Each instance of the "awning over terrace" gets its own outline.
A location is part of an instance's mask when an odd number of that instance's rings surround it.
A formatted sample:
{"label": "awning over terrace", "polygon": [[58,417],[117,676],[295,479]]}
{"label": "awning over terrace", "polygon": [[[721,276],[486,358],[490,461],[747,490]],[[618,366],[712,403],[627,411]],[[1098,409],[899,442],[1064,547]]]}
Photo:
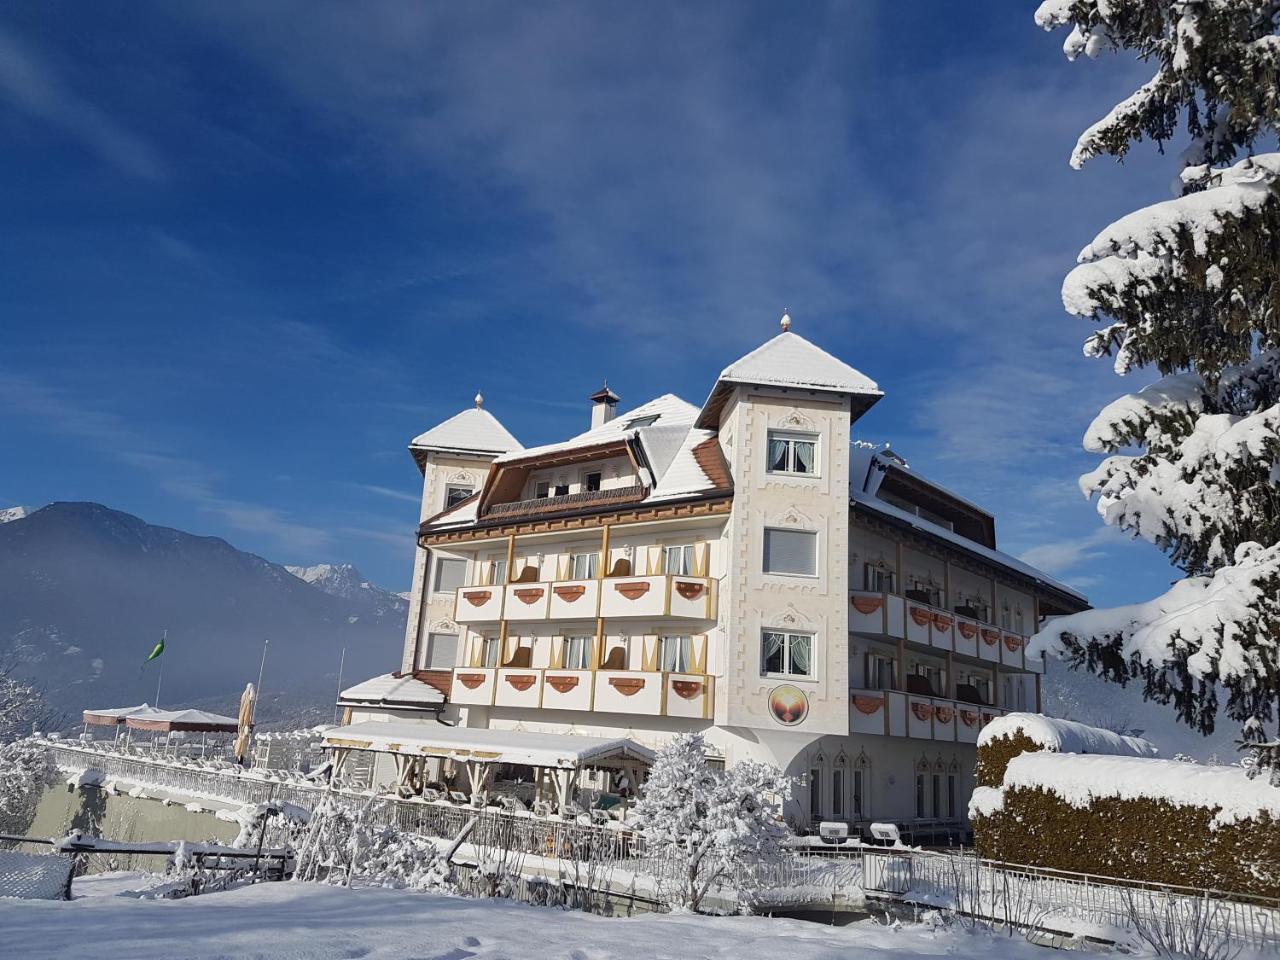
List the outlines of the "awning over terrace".
{"label": "awning over terrace", "polygon": [[549,768],[576,769],[584,766],[614,768],[637,762],[647,766],[653,763],[655,756],[653,751],[627,738],[602,738],[574,735],[372,721],[365,721],[330,730],[325,737],[327,746],[485,763],[507,763]]}
{"label": "awning over terrace", "polygon": [[123,725],[128,717],[142,717],[161,713],[163,712],[145,703],[137,706],[130,707],[84,710],[83,715],[84,724],[102,726],[118,726]]}
{"label": "awning over terrace", "polygon": [[153,710],[149,708],[149,712],[129,715],[125,718],[125,725],[130,728],[147,731],[167,733],[177,732],[236,733],[239,726],[238,719],[205,711],[193,709],[170,711]]}
{"label": "awning over terrace", "polygon": [[547,785],[552,788],[561,813],[569,809],[578,788],[580,773],[588,767],[622,772],[633,785],[641,782],[643,770],[654,763],[655,752],[628,738],[608,738],[410,723],[366,721],[328,730],[324,742],[335,751],[333,772],[336,777],[352,749],[394,755],[402,794],[417,794],[423,789],[425,761],[432,758],[462,766],[469,783],[472,802],[487,802],[497,765],[508,764],[535,768],[535,800],[542,800]]}

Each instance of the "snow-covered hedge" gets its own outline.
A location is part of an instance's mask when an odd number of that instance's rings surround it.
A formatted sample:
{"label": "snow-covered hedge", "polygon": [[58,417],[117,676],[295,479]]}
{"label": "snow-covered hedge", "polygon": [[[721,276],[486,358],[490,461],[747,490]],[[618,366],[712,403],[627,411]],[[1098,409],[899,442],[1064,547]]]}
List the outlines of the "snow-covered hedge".
{"label": "snow-covered hedge", "polygon": [[979,853],[992,859],[1160,883],[1211,888],[1280,898],[1280,791],[1260,779],[1250,779],[1244,769],[1146,757],[1027,752],[1009,759],[1000,785],[975,789],[969,809]]}
{"label": "snow-covered hedge", "polygon": [[1146,739],[1121,735],[1108,730],[1076,722],[1029,713],[1012,713],[995,719],[984,727],[977,741],[977,782],[982,787],[999,788],[1003,782],[1007,765],[1014,758],[1024,753],[1044,751],[1055,753],[1088,754],[1137,757],[1156,757],[1158,750]]}

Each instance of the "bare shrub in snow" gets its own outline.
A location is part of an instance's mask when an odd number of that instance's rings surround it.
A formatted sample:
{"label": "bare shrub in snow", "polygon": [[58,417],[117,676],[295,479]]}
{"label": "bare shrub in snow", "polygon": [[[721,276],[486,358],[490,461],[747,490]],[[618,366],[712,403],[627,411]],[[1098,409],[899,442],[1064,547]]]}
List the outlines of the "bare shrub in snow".
{"label": "bare shrub in snow", "polygon": [[375,822],[375,800],[353,812],[335,797],[329,795],[312,811],[297,857],[295,879],[299,881],[415,889],[452,889],[452,870],[430,840]]}
{"label": "bare shrub in snow", "polygon": [[1233,937],[1229,921],[1229,904],[1206,897],[1174,897],[1156,893],[1125,889],[1124,894],[1125,910],[1132,928],[1157,956],[1187,960],[1236,960],[1244,946]]}
{"label": "bare shrub in snow", "polygon": [[10,657],[0,658],[0,743],[30,736],[33,732],[50,730],[59,725],[63,719],[63,715],[49,705],[39,689],[16,676],[17,661]]}
{"label": "bare shrub in snow", "polygon": [[34,820],[38,803],[46,788],[58,782],[59,774],[47,747],[30,739],[0,745],[0,833],[24,834]]}
{"label": "bare shrub in snow", "polygon": [[635,823],[642,832],[650,854],[674,868],[676,880],[665,895],[671,905],[697,911],[710,890],[718,884],[733,883],[741,896],[753,886],[752,869],[781,857],[781,841],[789,832],[782,819],[782,805],[791,793],[792,781],[773,766],[748,760],[725,770],[714,769],[706,763],[703,737],[699,734],[683,734],[668,742],[658,754],[635,809]]}
{"label": "bare shrub in snow", "polygon": [[1174,198],[1131,213],[1102,230],[1081,252],[1062,289],[1067,312],[1104,324],[1084,342],[1087,357],[1113,356],[1117,374],[1151,367],[1160,378],[1112,402],[1093,420],[1084,437],[1085,448],[1105,458],[1079,481],[1085,496],[1096,496],[1103,521],[1153,543],[1185,576],[1152,601],[1058,618],[1030,646],[1063,652],[1070,662],[1119,684],[1141,683],[1145,698],[1173,705],[1180,720],[1205,734],[1213,732],[1222,692],[1226,715],[1241,726],[1240,744],[1280,786],[1280,735],[1266,729],[1280,714],[1280,260],[1280,153],[1253,154],[1256,142],[1271,143],[1280,129],[1280,39],[1276,4],[1255,0],[1204,3],[1181,0],[1044,0],[1035,16],[1042,28],[1070,28],[1064,49],[1070,59],[1121,50],[1153,66],[1154,76],[1081,135],[1070,160],[1075,168],[1105,153],[1120,158],[1139,140],[1169,142],[1185,118],[1186,146]]}

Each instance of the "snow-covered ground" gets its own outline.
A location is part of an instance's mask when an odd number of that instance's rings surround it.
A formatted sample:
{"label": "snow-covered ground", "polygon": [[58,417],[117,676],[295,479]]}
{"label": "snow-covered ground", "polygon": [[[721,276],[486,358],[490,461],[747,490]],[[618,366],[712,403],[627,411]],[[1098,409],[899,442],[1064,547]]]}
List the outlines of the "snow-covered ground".
{"label": "snow-covered ground", "polygon": [[100,960],[104,957],[180,957],[186,960],[350,960],[494,960],[511,957],[520,960],[634,960],[638,958],[737,958],[784,953],[791,960],[830,958],[869,960],[920,956],[981,957],[985,960],[1043,960],[1044,951],[1019,940],[916,925],[895,929],[868,921],[837,928],[802,921],[748,917],[713,918],[689,915],[645,915],[627,919],[613,919],[513,903],[378,889],[347,889],[300,883],[266,884],[175,901],[138,899],[128,893],[147,883],[139,874],[115,874],[76,880],[74,902],[0,900],[0,930],[4,930],[4,955],[13,957]]}

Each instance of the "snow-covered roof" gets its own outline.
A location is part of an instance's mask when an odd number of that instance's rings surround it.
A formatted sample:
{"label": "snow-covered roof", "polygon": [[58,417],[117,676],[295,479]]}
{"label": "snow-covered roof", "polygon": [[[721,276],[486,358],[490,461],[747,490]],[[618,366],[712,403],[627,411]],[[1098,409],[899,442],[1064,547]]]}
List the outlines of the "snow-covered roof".
{"label": "snow-covered roof", "polygon": [[570,452],[577,449],[591,447],[632,438],[646,428],[632,425],[635,421],[656,418],[648,427],[691,426],[697,414],[697,408],[673,394],[664,394],[587,431],[563,441],[525,449],[516,449],[496,458],[497,465],[553,454]]}
{"label": "snow-covered roof", "polygon": [[423,450],[474,452],[489,454],[499,454],[523,449],[520,442],[488,411],[476,405],[461,412],[414,438],[409,445],[411,450]]}
{"label": "snow-covered roof", "polygon": [[434,686],[416,678],[411,674],[399,675],[390,673],[371,678],[341,691],[338,702],[342,706],[365,706],[378,705],[390,707],[412,708],[440,704],[445,701],[444,695]]}
{"label": "snow-covered roof", "polygon": [[689,429],[684,434],[666,469],[660,475],[658,481],[648,497],[650,501],[668,499],[694,495],[715,486],[714,480],[707,475],[695,452],[700,445],[716,439],[716,431],[695,429]]}
{"label": "snow-covered roof", "polygon": [[[1087,604],[1083,595],[1021,560],[956,533],[949,529],[880,499],[876,494],[883,471],[871,469],[878,460],[889,466],[904,468],[905,462],[886,458],[882,452],[863,444],[856,444],[851,448],[850,471],[850,495],[853,502],[880,514],[907,523],[922,532],[968,551],[982,558],[1011,569]],[[911,475],[937,489],[948,496],[968,506],[967,501],[910,470]],[[980,512],[987,513],[978,507],[973,507]]]}
{"label": "snow-covered roof", "polygon": [[1000,737],[1022,733],[1047,751],[1062,753],[1126,756],[1153,758],[1157,756],[1158,751],[1154,744],[1142,738],[1127,736],[1077,722],[1029,713],[1011,713],[992,720],[982,729],[977,741],[979,748]]}
{"label": "snow-covered roof", "polygon": [[741,383],[799,387],[845,393],[881,394],[878,385],[864,374],[795,333],[784,331],[728,366],[719,375],[719,380]]}
{"label": "snow-covered roof", "polygon": [[724,384],[746,384],[806,389],[864,396],[873,402],[883,395],[877,384],[864,374],[790,330],[786,329],[781,333],[731,364],[721,372],[698,418],[698,427],[713,427]]}
{"label": "snow-covered roof", "polygon": [[547,767],[572,768],[626,758],[652,764],[655,755],[653,751],[627,738],[602,738],[574,735],[405,723],[365,721],[330,730],[326,735],[327,745],[403,754],[436,756],[487,763],[511,763]]}
{"label": "snow-covered roof", "polygon": [[1041,789],[1054,794],[1073,806],[1087,806],[1092,798],[1148,799],[1165,801],[1175,805],[1218,808],[1211,825],[1218,826],[1246,819],[1258,819],[1265,815],[1280,820],[1280,791],[1270,785],[1265,777],[1250,779],[1243,768],[1235,766],[1204,765],[1174,760],[1061,753],[1025,753],[1010,761],[1004,779],[1004,791],[1014,788]]}

